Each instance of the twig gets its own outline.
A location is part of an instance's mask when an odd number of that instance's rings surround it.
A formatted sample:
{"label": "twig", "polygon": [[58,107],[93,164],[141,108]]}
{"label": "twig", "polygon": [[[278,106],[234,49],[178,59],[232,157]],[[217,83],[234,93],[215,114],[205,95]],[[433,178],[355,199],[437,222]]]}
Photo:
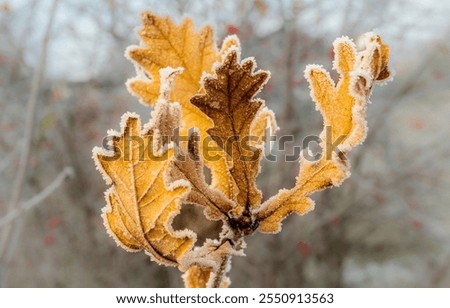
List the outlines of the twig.
{"label": "twig", "polygon": [[61,185],[65,178],[73,175],[73,169],[70,167],[65,167],[58,175],[49,185],[36,195],[27,201],[23,203],[20,207],[10,212],[6,215],[0,218],[0,228],[8,224],[20,216],[24,212],[34,207],[39,204],[43,201],[49,196]]}
{"label": "twig", "polygon": [[227,271],[227,267],[228,263],[230,260],[231,256],[230,255],[226,255],[222,257],[221,263],[217,273],[215,273],[214,279],[212,283],[212,287],[215,288],[220,288],[223,281],[225,275]]}
{"label": "twig", "polygon": [[7,215],[0,219],[0,230],[3,225],[7,225],[15,219],[17,219],[15,231],[12,233],[2,264],[0,264],[0,287],[5,287],[6,277],[9,267],[9,265],[13,257],[22,232],[24,221],[22,213],[41,203],[59,187],[66,177],[70,177],[73,176],[73,169],[70,167],[65,167],[52,182],[38,194],[24,203],[22,205],[19,209]]}
{"label": "twig", "polygon": [[[42,44],[37,70],[34,72],[30,91],[30,95],[27,104],[27,110],[25,122],[25,130],[23,140],[23,147],[20,156],[19,166],[13,184],[11,198],[8,207],[8,211],[13,211],[18,208],[25,182],[28,163],[30,155],[31,143],[34,125],[35,113],[39,92],[44,75],[46,64],[48,47],[51,35],[51,31],[56,11],[57,5],[59,1],[54,0],[49,14],[49,18]],[[1,262],[9,246],[9,241],[14,224],[7,224],[2,236],[2,240],[0,243],[0,262]],[[3,279],[0,276],[0,281]]]}

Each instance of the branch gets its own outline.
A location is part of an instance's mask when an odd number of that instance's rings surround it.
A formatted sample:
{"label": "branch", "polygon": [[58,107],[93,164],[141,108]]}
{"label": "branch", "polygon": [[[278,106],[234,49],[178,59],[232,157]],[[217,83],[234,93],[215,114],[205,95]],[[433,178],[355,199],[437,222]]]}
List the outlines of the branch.
{"label": "branch", "polygon": [[[13,184],[11,198],[8,207],[8,211],[13,211],[18,208],[20,202],[20,198],[24,187],[28,162],[30,156],[31,142],[33,131],[36,107],[40,89],[44,75],[46,64],[48,47],[51,35],[51,31],[54,19],[58,1],[54,0],[49,14],[49,18],[44,37],[42,43],[42,47],[39,58],[38,67],[33,76],[29,98],[27,104],[27,109],[25,123],[25,130],[23,140],[23,148],[20,154],[20,160],[16,176]],[[0,243],[0,260],[2,260],[8,246],[9,240],[13,226],[10,223],[2,235],[2,240]]]}
{"label": "branch", "polygon": [[39,204],[52,194],[63,182],[66,178],[73,176],[73,169],[70,167],[65,167],[58,175],[49,185],[36,195],[27,201],[22,204],[22,206],[10,212],[6,215],[0,218],[0,228],[8,224],[20,216],[24,212],[34,207]]}
{"label": "branch", "polygon": [[221,263],[217,273],[214,273],[214,276],[215,275],[213,279],[212,286],[214,288],[220,288],[225,276],[225,275],[227,272],[228,271],[227,266],[230,261],[231,257],[230,255],[227,255],[222,257]]}

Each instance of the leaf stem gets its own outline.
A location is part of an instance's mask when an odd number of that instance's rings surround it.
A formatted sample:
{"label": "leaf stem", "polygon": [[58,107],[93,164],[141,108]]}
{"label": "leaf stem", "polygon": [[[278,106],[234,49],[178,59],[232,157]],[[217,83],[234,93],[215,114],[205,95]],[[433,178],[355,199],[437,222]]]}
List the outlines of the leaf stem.
{"label": "leaf stem", "polygon": [[215,273],[214,274],[212,285],[213,288],[220,288],[223,281],[225,275],[228,271],[227,265],[231,258],[231,256],[230,255],[226,255],[222,257],[222,260],[218,271]]}

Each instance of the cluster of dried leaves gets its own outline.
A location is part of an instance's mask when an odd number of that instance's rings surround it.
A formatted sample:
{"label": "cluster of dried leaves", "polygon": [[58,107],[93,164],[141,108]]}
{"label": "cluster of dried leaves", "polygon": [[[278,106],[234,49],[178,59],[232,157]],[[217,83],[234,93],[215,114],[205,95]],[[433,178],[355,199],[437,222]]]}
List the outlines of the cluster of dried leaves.
{"label": "cluster of dried leaves", "polygon": [[[110,131],[112,151],[94,148],[94,159],[100,172],[111,186],[106,192],[107,205],[103,211],[105,226],[118,245],[129,251],[145,251],[154,261],[165,265],[176,266],[185,273],[183,277],[187,287],[227,287],[230,282],[226,275],[230,268],[230,256],[244,254],[244,237],[255,232],[274,233],[281,231],[281,221],[293,212],[302,215],[312,210],[315,205],[309,196],[315,192],[333,186],[339,186],[349,175],[349,164],[344,157],[351,149],[362,142],[366,135],[365,111],[373,85],[391,77],[388,67],[389,49],[373,32],[365,35],[365,49],[357,51],[353,42],[347,36],[334,41],[334,67],[341,76],[336,86],[323,67],[311,65],[306,68],[305,75],[310,85],[312,97],[324,118],[324,130],[321,135],[323,153],[329,153],[313,163],[301,158],[301,168],[294,188],[280,190],[278,194],[263,202],[261,192],[256,185],[266,129],[277,129],[274,114],[265,105],[264,101],[255,97],[270,77],[269,71],[256,70],[254,58],[240,59],[240,44],[236,35],[225,38],[221,49],[217,51],[211,27],[205,27],[196,33],[191,18],[176,26],[169,18],[160,18],[147,11],[142,16],[143,25],[140,30],[141,46],[130,46],[126,54],[135,64],[138,77],[128,80],[128,88],[144,104],[154,107],[149,123],[143,126],[138,115],[129,112],[122,117],[121,132]],[[219,240],[208,239],[200,248],[195,246],[196,234],[189,230],[173,230],[172,223],[183,203],[202,206],[207,219],[221,221],[223,225]],[[325,129],[331,126],[332,140],[339,138],[339,155],[328,149],[325,140]],[[214,159],[205,159],[205,151],[201,146],[207,137],[209,148],[214,148]],[[205,166],[211,170],[212,180],[208,185],[204,173]],[[251,147],[243,147],[240,141],[250,136]],[[188,140],[175,143],[177,131]]]}

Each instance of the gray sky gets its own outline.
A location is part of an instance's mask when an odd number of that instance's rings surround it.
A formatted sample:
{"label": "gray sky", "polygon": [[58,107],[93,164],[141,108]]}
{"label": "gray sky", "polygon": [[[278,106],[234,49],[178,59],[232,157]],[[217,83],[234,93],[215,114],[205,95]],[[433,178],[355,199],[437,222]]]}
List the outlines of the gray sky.
{"label": "gray sky", "polygon": [[[298,26],[309,30],[310,34],[324,37],[332,41],[334,37],[344,34],[343,19],[350,21],[364,18],[370,28],[361,29],[361,34],[375,29],[390,43],[393,50],[399,53],[422,52],[417,47],[439,38],[449,37],[450,1],[434,0],[401,0],[391,1],[388,11],[380,5],[370,6],[371,1],[324,0],[326,1],[305,0],[303,5],[308,8],[299,21]],[[48,62],[48,77],[62,77],[74,80],[84,80],[107,64],[108,55],[112,52],[122,55],[123,50],[114,50],[110,38],[102,36],[103,31],[97,21],[101,20],[104,24],[109,24],[109,12],[102,14],[102,1],[78,0],[60,0]],[[189,1],[186,7],[188,14],[195,19],[197,25],[208,23],[222,26],[219,30],[223,30],[223,24],[239,24],[240,15],[234,13],[236,1],[220,1],[218,13],[211,12],[205,16],[202,5],[216,2],[211,1]],[[162,1],[158,0],[141,1],[129,1],[131,14],[123,24],[128,27],[132,25],[139,26],[139,12],[150,7],[156,14],[170,15],[179,21],[181,16],[174,5],[175,1]],[[50,0],[40,0],[33,11],[34,27],[29,39],[29,52],[26,59],[32,64],[37,60],[36,50],[32,47],[39,43],[46,21]],[[264,0],[268,6],[267,14],[260,19],[255,31],[256,35],[267,35],[281,27],[283,21],[279,9],[280,2],[286,7],[290,6],[291,0],[274,1]],[[14,27],[17,31],[16,35],[20,36],[30,14],[26,12],[31,0],[13,0],[10,4],[14,10],[23,10],[17,15],[24,20],[14,20]],[[361,5],[367,6],[367,16],[357,16],[353,13],[362,11],[353,9]],[[375,14],[387,16],[382,24],[371,24],[371,19],[380,19]],[[130,33],[130,37],[136,44],[138,40],[134,33]],[[351,11],[346,14],[342,13],[349,7]],[[290,10],[285,10],[286,15],[289,19]]]}

